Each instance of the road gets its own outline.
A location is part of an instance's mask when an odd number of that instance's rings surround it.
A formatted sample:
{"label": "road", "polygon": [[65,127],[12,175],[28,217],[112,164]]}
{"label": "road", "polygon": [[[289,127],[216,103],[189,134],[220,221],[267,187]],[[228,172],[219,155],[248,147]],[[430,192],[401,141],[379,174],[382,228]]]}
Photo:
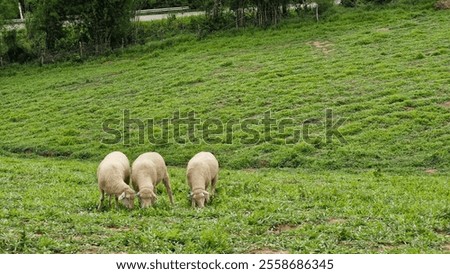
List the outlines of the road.
{"label": "road", "polygon": [[[177,18],[181,17],[185,17],[203,15],[205,14],[205,12],[199,11],[194,11],[190,12],[170,13],[160,14],[140,15],[135,18],[136,20],[141,22],[159,20],[166,19],[169,15],[174,14]],[[21,20],[16,20],[17,22],[13,24],[4,26],[9,30],[16,29],[24,29],[25,27],[24,20],[20,21]]]}
{"label": "road", "polygon": [[137,21],[151,21],[165,19],[170,15],[173,14],[178,18],[179,17],[184,17],[193,16],[204,15],[205,13],[206,12],[198,11],[193,11],[191,12],[175,13],[157,14],[144,15],[136,16]]}

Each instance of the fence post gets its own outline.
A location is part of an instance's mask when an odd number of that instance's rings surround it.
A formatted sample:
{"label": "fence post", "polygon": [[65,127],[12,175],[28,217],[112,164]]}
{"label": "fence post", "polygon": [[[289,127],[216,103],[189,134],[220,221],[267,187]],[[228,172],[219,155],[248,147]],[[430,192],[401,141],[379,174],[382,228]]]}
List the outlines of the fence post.
{"label": "fence post", "polygon": [[82,60],[83,56],[83,50],[82,43],[80,40],[79,45],[80,57]]}

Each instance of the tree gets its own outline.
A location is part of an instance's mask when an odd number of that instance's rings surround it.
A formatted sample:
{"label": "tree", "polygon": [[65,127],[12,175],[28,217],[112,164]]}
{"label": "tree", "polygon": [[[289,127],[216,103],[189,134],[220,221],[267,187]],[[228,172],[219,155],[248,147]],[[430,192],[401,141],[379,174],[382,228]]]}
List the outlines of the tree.
{"label": "tree", "polygon": [[6,20],[13,19],[15,18],[18,12],[17,9],[17,2],[14,0],[0,0],[0,65],[3,65],[3,57],[8,51],[8,46],[7,41],[5,41],[8,35],[4,29],[5,24]]}
{"label": "tree", "polygon": [[15,0],[0,0],[0,29],[4,26],[5,22],[5,20],[12,19],[16,18],[16,15],[18,15],[18,10],[17,1]]}
{"label": "tree", "polygon": [[131,31],[132,25],[130,19],[134,17],[134,8],[135,0],[93,0],[84,6],[84,8],[80,15],[81,23],[86,31],[84,38],[89,42],[93,42],[97,49],[113,48],[121,45],[128,40],[129,35]]}

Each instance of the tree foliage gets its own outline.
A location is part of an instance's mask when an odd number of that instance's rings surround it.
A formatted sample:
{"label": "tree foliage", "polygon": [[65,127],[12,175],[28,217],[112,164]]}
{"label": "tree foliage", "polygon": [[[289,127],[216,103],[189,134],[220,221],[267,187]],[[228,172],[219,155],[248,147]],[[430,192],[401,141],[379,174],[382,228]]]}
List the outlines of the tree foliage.
{"label": "tree foliage", "polygon": [[13,0],[0,0],[0,30],[4,24],[5,20],[11,19],[15,18],[15,17],[18,13],[17,1]]}
{"label": "tree foliage", "polygon": [[[45,48],[49,51],[59,49],[70,37],[75,47],[80,42],[95,47],[97,51],[110,49],[118,46],[125,42],[128,34],[130,33],[131,23],[130,19],[134,13],[134,0],[94,0],[90,1],[76,0],[36,0],[27,7],[33,10],[30,21],[29,27],[32,31],[30,33],[31,37],[37,41],[41,39],[41,32],[45,38]],[[77,34],[74,38],[72,34],[68,29],[75,29]]]}

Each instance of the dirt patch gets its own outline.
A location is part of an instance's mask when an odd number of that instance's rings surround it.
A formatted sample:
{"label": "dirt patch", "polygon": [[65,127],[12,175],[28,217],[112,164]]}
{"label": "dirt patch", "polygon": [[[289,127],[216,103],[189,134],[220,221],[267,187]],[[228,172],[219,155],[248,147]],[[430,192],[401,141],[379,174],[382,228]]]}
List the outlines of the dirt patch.
{"label": "dirt patch", "polygon": [[445,237],[446,237],[450,238],[450,234],[446,231],[441,229],[435,229],[435,232]]}
{"label": "dirt patch", "polygon": [[425,173],[430,174],[434,174],[438,172],[438,170],[436,169],[430,169],[432,168],[425,170]]}
{"label": "dirt patch", "polygon": [[443,246],[444,251],[450,251],[450,243]]}
{"label": "dirt patch", "polygon": [[282,250],[276,250],[268,248],[262,248],[258,249],[254,249],[249,251],[248,253],[251,254],[290,254],[286,251]]}
{"label": "dirt patch", "polygon": [[280,224],[282,225],[278,225],[269,231],[272,233],[277,234],[283,233],[282,232],[294,230],[298,228],[299,226],[300,225],[284,224]]}
{"label": "dirt patch", "polygon": [[130,231],[131,229],[127,227],[106,227],[107,230],[114,232],[121,232]]}
{"label": "dirt patch", "polygon": [[97,254],[101,253],[100,250],[101,249],[97,246],[89,246],[88,248],[83,250],[81,253],[84,254]]}
{"label": "dirt patch", "polygon": [[384,253],[389,252],[389,251],[394,249],[395,247],[395,246],[388,244],[384,245],[383,245],[377,249],[377,252],[380,253]]}
{"label": "dirt patch", "polygon": [[308,42],[307,44],[321,50],[323,54],[328,54],[333,51],[332,47],[333,45],[331,42],[327,41],[319,42],[321,41],[310,41],[312,42]]}
{"label": "dirt patch", "polygon": [[438,9],[444,10],[446,9],[450,9],[450,0],[441,0],[435,3],[435,8]]}
{"label": "dirt patch", "polygon": [[447,108],[450,108],[450,101],[448,101],[441,104],[441,105]]}
{"label": "dirt patch", "polygon": [[388,28],[380,28],[375,31],[377,32],[388,32],[391,30]]}
{"label": "dirt patch", "polygon": [[337,218],[332,218],[328,220],[327,219],[327,223],[332,224],[341,224],[346,222],[346,220],[345,219]]}
{"label": "dirt patch", "polygon": [[76,236],[72,236],[71,239],[75,241],[80,241],[84,239],[84,237],[77,235]]}
{"label": "dirt patch", "polygon": [[415,107],[404,107],[405,112],[406,111],[410,111],[415,110]]}

